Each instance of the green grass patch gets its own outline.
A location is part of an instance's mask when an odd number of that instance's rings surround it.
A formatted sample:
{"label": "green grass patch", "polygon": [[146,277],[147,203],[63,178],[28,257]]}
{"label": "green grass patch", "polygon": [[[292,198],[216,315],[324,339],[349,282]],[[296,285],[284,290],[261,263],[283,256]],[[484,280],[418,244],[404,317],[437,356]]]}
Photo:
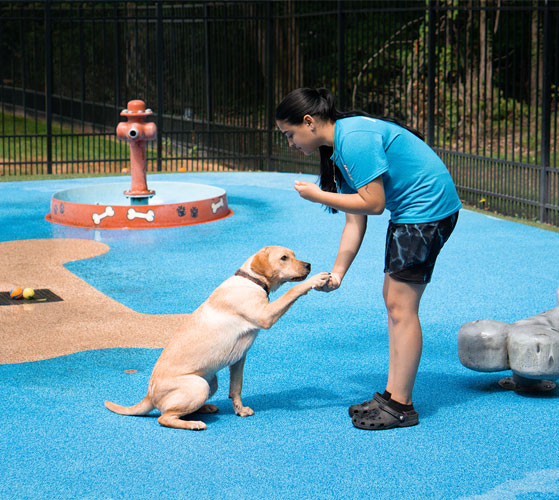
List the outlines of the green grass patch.
{"label": "green grass patch", "polygon": [[559,227],[554,226],[549,224],[545,224],[535,221],[526,220],[526,219],[508,216],[503,215],[496,212],[485,210],[472,206],[464,204],[464,209],[478,213],[484,214],[493,217],[500,219],[535,227],[546,230],[559,233]]}
{"label": "green grass patch", "polygon": [[[119,170],[126,166],[130,156],[128,143],[117,139],[114,132],[102,132],[84,129],[80,127],[56,122],[52,124],[52,161],[63,162],[58,173],[64,173],[73,170],[83,174],[85,170],[92,173],[108,173],[107,170]],[[12,176],[43,173],[44,164],[47,160],[47,128],[46,121],[11,113],[0,112],[0,128],[2,132],[0,139],[0,162],[4,175]],[[147,144],[147,158],[156,158],[155,146]]]}

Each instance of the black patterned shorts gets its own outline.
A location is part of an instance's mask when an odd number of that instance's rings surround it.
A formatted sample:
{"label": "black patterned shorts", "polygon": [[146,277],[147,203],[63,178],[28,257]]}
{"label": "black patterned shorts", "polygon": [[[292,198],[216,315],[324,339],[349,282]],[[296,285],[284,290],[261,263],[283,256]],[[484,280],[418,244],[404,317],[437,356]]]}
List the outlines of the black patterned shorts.
{"label": "black patterned shorts", "polygon": [[442,220],[428,223],[409,224],[389,222],[386,240],[384,272],[389,274],[392,278],[401,281],[419,284],[426,284],[430,282],[437,256],[454,229],[458,218],[458,211],[450,216]]}

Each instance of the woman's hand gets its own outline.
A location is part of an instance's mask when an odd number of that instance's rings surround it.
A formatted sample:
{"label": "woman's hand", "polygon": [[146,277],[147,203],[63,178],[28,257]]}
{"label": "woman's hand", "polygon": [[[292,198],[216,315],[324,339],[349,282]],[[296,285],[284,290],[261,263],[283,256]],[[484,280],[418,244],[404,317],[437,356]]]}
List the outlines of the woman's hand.
{"label": "woman's hand", "polygon": [[346,214],[367,215],[377,215],[383,213],[385,206],[385,196],[382,177],[380,176],[359,189],[357,193],[347,194],[324,191],[317,185],[313,183],[302,181],[295,181],[294,187],[302,198],[312,202],[322,204],[334,209],[345,212]]}
{"label": "woman's hand", "polygon": [[319,202],[322,191],[319,186],[313,183],[302,181],[295,181],[294,187],[301,197],[309,201],[317,203]]}
{"label": "woman's hand", "polygon": [[330,275],[329,279],[326,284],[321,287],[316,289],[317,290],[329,293],[330,292],[335,290],[339,288],[341,284],[342,279],[338,273],[330,273]]}

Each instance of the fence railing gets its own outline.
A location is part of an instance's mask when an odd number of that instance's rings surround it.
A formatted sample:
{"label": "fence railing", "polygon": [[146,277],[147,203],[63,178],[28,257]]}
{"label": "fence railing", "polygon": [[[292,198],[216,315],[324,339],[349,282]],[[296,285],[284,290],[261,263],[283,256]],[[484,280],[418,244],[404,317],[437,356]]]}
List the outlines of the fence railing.
{"label": "fence railing", "polygon": [[559,99],[559,3],[543,0],[485,0],[367,1],[363,0],[307,1],[151,1],[49,0],[42,2],[22,1],[0,2],[0,176],[76,173],[119,173],[128,165],[128,146],[117,141],[113,131],[128,100],[141,97],[154,112],[159,137],[148,149],[148,168],[152,171],[235,170],[269,170],[317,172],[317,158],[304,158],[292,153],[274,127],[274,107],[288,91],[301,86],[323,86],[335,91],[341,109],[358,108],[377,115],[390,115],[419,129],[448,165],[462,198],[468,203],[491,211],[559,225],[558,105]]}

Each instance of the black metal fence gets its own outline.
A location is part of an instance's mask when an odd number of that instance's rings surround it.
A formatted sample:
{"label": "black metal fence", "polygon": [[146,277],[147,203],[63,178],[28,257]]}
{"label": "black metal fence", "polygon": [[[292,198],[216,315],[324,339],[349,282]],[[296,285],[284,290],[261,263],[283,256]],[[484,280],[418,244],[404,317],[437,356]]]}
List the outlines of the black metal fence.
{"label": "black metal fence", "polygon": [[243,170],[317,171],[317,158],[303,158],[289,149],[273,123],[274,107],[288,91],[301,86],[323,86],[334,90],[342,109],[359,108],[378,115],[391,115],[423,131],[427,139],[448,165],[463,200],[472,205],[506,214],[559,225],[559,175],[557,137],[559,118],[559,3],[550,0],[300,1],[159,1],[43,0],[0,2],[0,176],[76,173],[118,173],[127,166],[128,147],[115,139],[114,129],[128,100],[142,98],[154,112],[159,134],[147,153],[150,171]]}

